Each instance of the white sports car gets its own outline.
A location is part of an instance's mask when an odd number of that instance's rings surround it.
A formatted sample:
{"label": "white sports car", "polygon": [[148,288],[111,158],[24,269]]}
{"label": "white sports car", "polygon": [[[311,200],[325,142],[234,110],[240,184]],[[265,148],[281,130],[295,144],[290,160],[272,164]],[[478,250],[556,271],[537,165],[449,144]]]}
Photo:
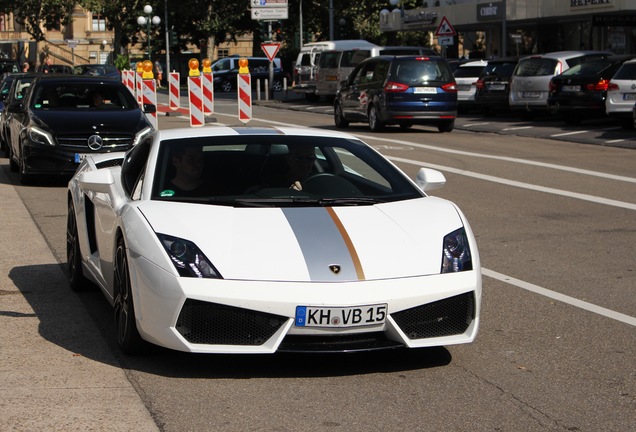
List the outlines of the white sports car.
{"label": "white sports car", "polygon": [[126,153],[86,156],[68,186],[67,260],[71,287],[76,291],[96,283],[113,306],[118,344],[125,353],[139,352],[147,342],[176,350],[203,353],[273,353],[279,351],[347,351],[438,346],[473,342],[478,330],[481,298],[481,269],[474,235],[462,212],[450,201],[425,195],[425,191],[443,186],[446,178],[438,171],[421,168],[414,182],[370,146],[350,135],[313,129],[289,128],[206,127],[157,131]]}

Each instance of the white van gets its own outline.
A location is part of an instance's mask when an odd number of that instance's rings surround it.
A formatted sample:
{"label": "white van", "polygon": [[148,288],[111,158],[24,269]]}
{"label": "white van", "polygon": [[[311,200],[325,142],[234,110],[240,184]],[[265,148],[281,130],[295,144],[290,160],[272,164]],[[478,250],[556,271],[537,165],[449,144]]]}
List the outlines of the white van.
{"label": "white van", "polygon": [[336,47],[328,51],[323,51],[318,62],[318,68],[315,87],[317,97],[324,96],[329,99],[335,97],[341,81],[345,80],[354,68],[361,62],[370,57],[375,57],[381,55],[436,55],[435,51],[427,47],[397,46],[385,47],[376,45],[363,40],[355,41],[335,41]]}
{"label": "white van", "polygon": [[305,44],[298,55],[293,70],[293,79],[292,90],[297,93],[306,95],[306,99],[315,99],[315,81],[318,62],[321,52],[332,49],[335,43],[327,41],[323,42],[314,42]]}

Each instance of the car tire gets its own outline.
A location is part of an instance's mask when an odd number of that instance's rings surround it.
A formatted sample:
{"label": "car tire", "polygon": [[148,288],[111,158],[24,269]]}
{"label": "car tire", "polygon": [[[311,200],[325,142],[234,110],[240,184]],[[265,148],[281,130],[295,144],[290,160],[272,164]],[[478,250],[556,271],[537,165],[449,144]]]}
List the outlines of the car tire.
{"label": "car tire", "polygon": [[347,128],[349,125],[349,121],[345,118],[343,114],[342,109],[340,102],[336,101],[334,105],[334,118],[335,126],[338,128]]}
{"label": "car tire", "polygon": [[274,80],[272,84],[272,90],[276,92],[279,92],[283,90],[283,83],[282,81],[278,79],[274,79]]}
{"label": "car tire", "polygon": [[25,164],[24,157],[21,157],[19,161],[19,179],[21,184],[23,185],[27,185],[31,182],[32,178],[32,177],[28,172]]}
{"label": "car tire", "polygon": [[82,269],[81,251],[79,243],[76,219],[75,215],[74,206],[71,200],[69,200],[67,220],[67,264],[68,276],[71,289],[76,292],[83,291],[90,287],[90,282],[84,275]]}
{"label": "car tire", "polygon": [[115,332],[117,337],[117,341],[120,348],[124,353],[130,355],[139,354],[145,351],[146,343],[141,337],[137,328],[132,291],[130,284],[130,279],[126,249],[124,240],[121,236],[117,242],[114,267],[114,285],[115,290],[114,313]]}
{"label": "car tire", "polygon": [[451,132],[454,128],[455,121],[454,119],[452,120],[446,120],[439,123],[437,127],[438,127],[439,132],[445,133],[446,132]]}
{"label": "car tire", "polygon": [[14,157],[13,152],[10,145],[8,146],[8,150],[9,154],[7,156],[9,159],[10,170],[13,172],[18,172],[19,168],[19,166],[15,161]]}
{"label": "car tire", "polygon": [[227,93],[232,91],[233,89],[232,83],[228,80],[222,82],[221,87],[222,92],[223,92]]}
{"label": "car tire", "polygon": [[378,132],[383,130],[384,126],[382,122],[380,121],[378,113],[376,107],[373,105],[371,105],[368,112],[368,121],[370,130],[374,132]]}

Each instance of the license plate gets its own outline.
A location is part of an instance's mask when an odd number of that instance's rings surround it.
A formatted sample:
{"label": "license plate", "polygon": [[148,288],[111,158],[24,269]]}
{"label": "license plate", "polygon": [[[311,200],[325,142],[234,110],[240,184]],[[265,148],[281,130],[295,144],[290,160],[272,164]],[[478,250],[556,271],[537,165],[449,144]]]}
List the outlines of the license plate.
{"label": "license plate", "polygon": [[437,92],[437,88],[435,87],[415,87],[414,89],[414,93],[417,94],[436,94]]}
{"label": "license plate", "polygon": [[457,90],[460,91],[469,91],[471,87],[470,85],[457,85]]}
{"label": "license plate", "polygon": [[326,76],[326,81],[336,81],[338,80],[338,76]]}
{"label": "license plate", "polygon": [[580,92],[581,90],[580,86],[577,86],[566,85],[562,86],[562,91],[567,92]]}
{"label": "license plate", "polygon": [[539,98],[541,93],[542,92],[534,91],[530,91],[526,92],[523,92],[522,95],[523,98]]}
{"label": "license plate", "polygon": [[636,93],[627,93],[625,94],[624,95],[624,100],[636,100]]}
{"label": "license plate", "polygon": [[501,84],[487,84],[486,86],[488,90],[495,91],[500,91],[505,90],[505,85]]}
{"label": "license plate", "polygon": [[387,304],[372,305],[352,307],[326,307],[296,306],[295,325],[298,327],[317,327],[340,328],[384,324],[387,312]]}
{"label": "license plate", "polygon": [[87,156],[85,154],[75,153],[74,158],[75,163],[79,163],[78,164]]}

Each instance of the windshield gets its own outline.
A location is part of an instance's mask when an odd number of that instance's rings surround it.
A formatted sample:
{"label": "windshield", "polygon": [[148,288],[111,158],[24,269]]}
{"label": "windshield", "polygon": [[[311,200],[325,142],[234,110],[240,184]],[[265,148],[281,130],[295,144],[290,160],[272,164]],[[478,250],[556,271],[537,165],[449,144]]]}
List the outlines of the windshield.
{"label": "windshield", "polygon": [[68,109],[123,110],[138,109],[138,104],[128,89],[122,85],[113,85],[102,82],[88,83],[76,83],[68,82],[62,82],[40,83],[32,100],[32,108],[39,110],[64,110]]}
{"label": "windshield", "polygon": [[612,66],[614,64],[608,61],[604,61],[592,61],[579,64],[563,72],[562,76],[576,76],[595,75],[600,73],[604,70]]}
{"label": "windshield", "polygon": [[558,61],[550,58],[531,58],[520,61],[515,74],[517,76],[527,77],[536,76],[543,76],[554,75],[557,69]]}
{"label": "windshield", "polygon": [[162,142],[154,175],[152,199],[248,207],[318,206],[325,205],[368,205],[381,202],[423,197],[422,193],[396,169],[374,151],[359,141],[340,138],[276,135],[241,135],[234,136],[173,139]]}
{"label": "windshield", "polygon": [[425,60],[427,58],[422,58],[422,60],[418,59],[394,61],[393,63],[392,76],[391,80],[412,86],[418,84],[434,81],[452,82],[454,79],[450,68],[445,61]]}

